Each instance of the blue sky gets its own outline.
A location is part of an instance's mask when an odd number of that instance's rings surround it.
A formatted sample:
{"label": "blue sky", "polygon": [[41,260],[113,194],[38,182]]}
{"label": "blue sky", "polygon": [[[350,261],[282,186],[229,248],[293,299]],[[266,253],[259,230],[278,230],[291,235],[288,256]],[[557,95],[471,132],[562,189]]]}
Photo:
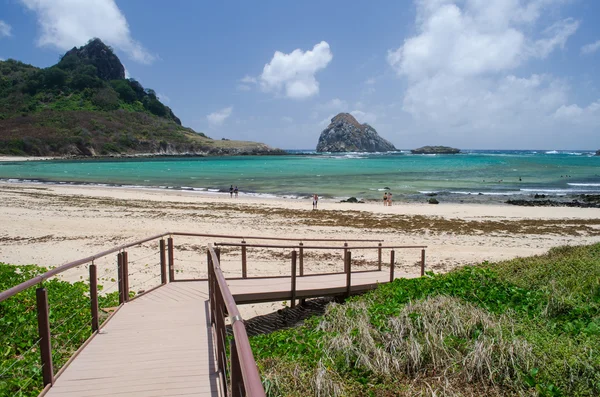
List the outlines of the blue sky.
{"label": "blue sky", "polygon": [[114,48],[130,76],[155,90],[185,124],[212,137],[260,141],[278,147],[290,149],[313,149],[332,116],[340,112],[351,112],[359,122],[367,122],[399,148],[408,149],[424,145],[446,145],[467,149],[600,149],[600,24],[600,2],[593,0],[427,0],[363,2],[341,1],[234,1],[230,2],[134,0],[0,0],[0,59],[14,58],[41,67],[51,66],[68,48],[85,44],[90,37],[98,37]]}

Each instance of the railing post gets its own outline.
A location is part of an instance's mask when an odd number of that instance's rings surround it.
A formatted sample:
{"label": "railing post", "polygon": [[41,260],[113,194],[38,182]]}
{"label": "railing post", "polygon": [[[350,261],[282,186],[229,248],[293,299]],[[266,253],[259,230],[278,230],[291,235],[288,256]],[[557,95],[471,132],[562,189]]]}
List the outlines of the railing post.
{"label": "railing post", "polygon": [[296,303],[296,267],[297,253],[294,249],[292,252],[291,263],[291,296],[292,294],[291,303],[291,307],[294,308]]}
{"label": "railing post", "polygon": [[236,346],[235,338],[231,338],[230,347],[231,372],[230,376],[231,382],[231,397],[242,397],[245,391],[241,390],[243,386],[243,382],[241,368],[238,354]]}
{"label": "railing post", "polygon": [[162,239],[159,242],[160,252],[161,274],[161,282],[164,286],[167,282],[167,271],[166,256],[165,245],[165,241],[166,240]]}
{"label": "railing post", "polygon": [[344,262],[344,272],[346,272],[347,271],[346,266],[346,257],[348,250],[348,244],[346,241],[344,244],[344,250],[343,254]]}
{"label": "railing post", "polygon": [[382,243],[378,243],[378,270],[381,271],[382,269]]}
{"label": "railing post", "polygon": [[390,281],[391,283],[394,279],[394,275],[395,257],[395,251],[393,250],[391,250],[390,255]]}
{"label": "railing post", "polygon": [[174,259],[174,255],[173,238],[169,236],[168,241],[168,254],[169,276],[169,282],[171,282],[175,281]]}
{"label": "railing post", "polygon": [[91,315],[91,321],[92,333],[96,332],[99,328],[98,307],[98,301],[97,278],[97,270],[96,265],[92,262],[89,268],[90,288],[90,293]]}
{"label": "railing post", "polygon": [[351,252],[349,251],[347,252],[346,253],[345,261],[346,271],[346,296],[349,297],[351,293]]}
{"label": "railing post", "polygon": [[424,276],[425,274],[425,249],[422,249],[421,254],[421,276]]}
{"label": "railing post", "polygon": [[303,261],[304,257],[303,252],[303,244],[301,241],[299,244],[299,276],[304,276],[304,270]]}
{"label": "railing post", "polygon": [[211,325],[215,325],[215,307],[214,278],[215,280],[214,273],[214,269],[212,265],[212,257],[209,249],[207,249],[207,272],[209,293],[209,297],[210,317]]}
{"label": "railing post", "polygon": [[117,276],[119,295],[119,304],[123,304],[124,302],[124,296],[123,275],[123,257],[121,253],[118,253],[117,258]]}
{"label": "railing post", "polygon": [[128,276],[129,278],[128,269],[128,255],[126,251],[122,251],[122,259],[123,279],[124,301],[124,302],[128,302],[129,300],[129,281]]}
{"label": "railing post", "polygon": [[42,366],[42,371],[44,386],[49,384],[53,385],[54,381],[51,341],[48,304],[47,290],[44,288],[37,288],[36,292],[38,327],[40,342],[40,350]]}
{"label": "railing post", "polygon": [[[242,277],[243,279],[247,278],[247,259],[246,254],[247,256],[246,249],[246,245],[242,246]],[[247,243],[243,240],[242,239],[242,244],[246,244]]]}

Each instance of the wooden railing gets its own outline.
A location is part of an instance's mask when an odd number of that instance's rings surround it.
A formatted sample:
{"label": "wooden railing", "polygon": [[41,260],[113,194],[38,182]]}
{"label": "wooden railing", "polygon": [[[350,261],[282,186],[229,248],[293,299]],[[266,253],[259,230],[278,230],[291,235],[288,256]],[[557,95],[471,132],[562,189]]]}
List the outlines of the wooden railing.
{"label": "wooden railing", "polygon": [[[230,395],[234,397],[245,396],[260,397],[265,395],[261,380],[250,346],[245,327],[240,314],[219,265],[220,252],[218,248],[214,249],[209,244],[207,256],[208,265],[210,308],[210,320],[215,329],[216,339],[217,363],[223,389],[223,395]],[[227,355],[227,336],[225,320],[227,316],[229,319],[233,333],[233,337],[230,342],[230,359],[228,364]]]}
{"label": "wooden railing", "polygon": [[[178,281],[175,277],[175,261],[173,236],[203,237],[241,240],[241,243],[216,243],[208,246],[207,256],[208,266],[208,279],[210,298],[210,320],[215,329],[217,361],[225,392],[230,391],[233,396],[264,396],[264,392],[241,317],[221,269],[220,246],[240,247],[242,251],[242,278],[248,278],[246,250],[251,247],[291,249],[292,304],[295,304],[296,286],[296,276],[305,276],[303,265],[304,249],[334,249],[343,251],[344,269],[346,276],[346,291],[350,295],[352,267],[351,250],[377,250],[378,256],[377,270],[382,270],[382,249],[390,249],[390,282],[394,279],[395,258],[393,249],[408,248],[421,248],[421,276],[425,269],[425,246],[383,246],[381,240],[349,239],[320,239],[253,236],[240,236],[209,234],[171,232],[161,234],[116,247],[82,259],[65,264],[26,281],[0,293],[0,303],[36,285],[36,302],[39,338],[35,343],[39,345],[44,394],[85,346],[98,334],[100,330],[125,303],[170,282]],[[48,292],[43,284],[46,280],[72,269],[89,263],[89,299],[91,336],[80,346],[62,368],[55,375],[52,360],[53,348],[49,313],[51,309],[48,304]],[[158,239],[159,250],[150,254],[156,257],[160,280],[160,284],[134,297],[130,297],[130,262],[128,249]],[[119,305],[101,324],[99,316],[98,300],[99,288],[98,282],[99,276],[95,262],[117,252],[117,278]],[[233,331],[233,338],[230,343],[229,364],[226,353],[226,321],[228,317]],[[299,241],[298,245],[286,244],[247,244],[245,240]],[[344,246],[303,245],[305,242],[344,242]],[[348,246],[348,242],[377,242],[377,245]],[[29,351],[37,350],[32,346]]]}
{"label": "wooden railing", "polygon": [[[0,293],[0,303],[5,301],[30,288],[36,286],[36,305],[39,337],[30,350],[36,350],[34,346],[39,345],[42,379],[44,388],[41,394],[44,394],[85,346],[97,335],[102,326],[106,324],[123,305],[130,300],[129,269],[129,261],[127,249],[153,240],[160,239],[160,245],[159,258],[161,283],[152,290],[167,283],[166,263],[167,251],[169,259],[173,257],[173,241],[170,237],[166,245],[163,238],[169,234],[165,233],[131,243],[119,246],[85,258],[68,263],[48,271]],[[89,263],[89,290],[90,328],[91,334],[55,375],[53,361],[52,328],[50,322],[50,314],[51,308],[48,303],[48,292],[44,285],[44,282],[69,270]],[[98,301],[99,291],[97,266],[94,262],[117,252],[117,278],[119,306],[105,319],[104,323],[100,324]],[[137,295],[140,296],[151,291],[149,290]]]}

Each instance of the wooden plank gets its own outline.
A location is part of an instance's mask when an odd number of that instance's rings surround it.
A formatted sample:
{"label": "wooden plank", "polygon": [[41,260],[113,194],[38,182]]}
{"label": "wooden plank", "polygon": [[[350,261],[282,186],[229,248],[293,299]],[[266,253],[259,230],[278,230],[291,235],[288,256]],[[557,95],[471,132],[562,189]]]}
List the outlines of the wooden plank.
{"label": "wooden plank", "polygon": [[212,331],[207,320],[207,282],[201,282],[183,287],[174,282],[126,304],[90,343],[56,381],[46,396],[148,396],[190,395],[217,396],[217,378],[212,347]]}

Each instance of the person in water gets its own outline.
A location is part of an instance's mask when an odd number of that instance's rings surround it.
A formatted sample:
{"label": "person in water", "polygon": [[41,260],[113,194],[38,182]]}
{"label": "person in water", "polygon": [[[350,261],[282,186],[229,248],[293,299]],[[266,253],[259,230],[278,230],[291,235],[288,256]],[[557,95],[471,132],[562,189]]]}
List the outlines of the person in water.
{"label": "person in water", "polygon": [[233,185],[231,185],[229,190],[230,194],[230,198],[234,197],[233,196],[233,194],[234,190]]}
{"label": "person in water", "polygon": [[387,206],[388,204],[388,198],[387,194],[388,196],[387,192],[385,192],[383,198],[383,202],[384,206]]}
{"label": "person in water", "polygon": [[239,191],[237,186],[235,186],[234,190],[235,198],[238,198],[238,193]]}
{"label": "person in water", "polygon": [[318,196],[319,195],[315,194],[313,196],[313,209],[317,209],[318,201]]}
{"label": "person in water", "polygon": [[387,205],[390,206],[392,206],[392,193],[390,193],[392,192],[388,193]]}

